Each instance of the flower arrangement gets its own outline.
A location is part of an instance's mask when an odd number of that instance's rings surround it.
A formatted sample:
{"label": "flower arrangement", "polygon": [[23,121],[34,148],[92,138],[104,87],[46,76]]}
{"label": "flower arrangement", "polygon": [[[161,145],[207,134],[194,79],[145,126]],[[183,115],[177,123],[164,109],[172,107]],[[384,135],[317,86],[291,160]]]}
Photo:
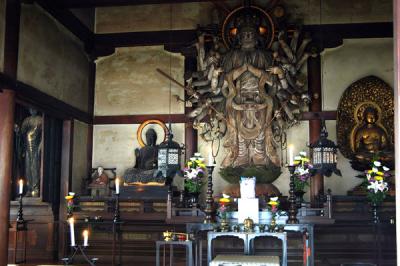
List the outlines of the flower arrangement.
{"label": "flower arrangement", "polygon": [[276,212],[277,213],[279,209],[278,208],[280,203],[278,199],[278,197],[271,197],[268,203],[271,213],[272,211],[273,216],[276,216]]}
{"label": "flower arrangement", "polygon": [[365,177],[366,179],[365,184],[367,188],[367,197],[370,202],[378,206],[385,198],[389,188],[388,183],[384,180],[386,180],[392,175],[388,172],[391,170],[387,167],[382,165],[380,161],[373,161],[371,169],[365,172]]}
{"label": "flower arrangement", "polygon": [[200,153],[195,153],[193,157],[187,162],[186,161],[185,167],[183,170],[185,182],[184,185],[186,191],[190,193],[199,193],[203,184],[202,178],[205,176],[206,169],[206,165],[204,163],[204,158],[201,157]]}
{"label": "flower arrangement", "polygon": [[300,152],[298,156],[295,156],[295,160],[294,162],[296,166],[295,168],[294,175],[295,175],[294,182],[295,191],[304,191],[305,186],[307,186],[309,180],[312,175],[313,166],[310,162],[310,160],[307,156],[306,152],[302,151],[303,152]]}
{"label": "flower arrangement", "polygon": [[75,193],[73,192],[69,192],[67,196],[65,196],[65,198],[67,202],[67,216],[70,217],[72,216],[74,205],[74,201]]}
{"label": "flower arrangement", "polygon": [[227,213],[229,210],[229,205],[231,201],[230,196],[225,194],[223,194],[223,198],[222,196],[218,201],[219,203],[218,214],[221,219],[226,219],[227,217]]}

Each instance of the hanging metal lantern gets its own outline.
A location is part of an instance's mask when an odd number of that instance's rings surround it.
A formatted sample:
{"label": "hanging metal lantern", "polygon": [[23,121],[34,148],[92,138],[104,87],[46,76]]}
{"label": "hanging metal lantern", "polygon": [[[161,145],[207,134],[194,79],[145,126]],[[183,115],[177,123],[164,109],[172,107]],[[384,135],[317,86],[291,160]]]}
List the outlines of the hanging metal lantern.
{"label": "hanging metal lantern", "polygon": [[325,123],[325,120],[321,119],[321,131],[319,139],[314,143],[310,145],[313,167],[316,172],[329,177],[334,173],[337,175],[341,176],[341,173],[339,169],[337,169],[337,145],[332,141],[328,139],[328,134]]}
{"label": "hanging metal lantern", "polygon": [[171,125],[169,125],[168,135],[167,136],[167,140],[161,143],[158,147],[158,174],[156,175],[161,175],[166,178],[174,177],[176,173],[180,170],[181,166],[181,161],[182,147],[177,142],[173,141],[173,133],[172,135]]}

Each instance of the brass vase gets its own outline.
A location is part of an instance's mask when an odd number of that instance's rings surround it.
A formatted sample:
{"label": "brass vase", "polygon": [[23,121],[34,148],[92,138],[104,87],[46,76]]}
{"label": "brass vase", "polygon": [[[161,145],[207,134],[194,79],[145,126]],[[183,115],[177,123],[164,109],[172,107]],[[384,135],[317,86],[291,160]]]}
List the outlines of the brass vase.
{"label": "brass vase", "polygon": [[228,232],[230,227],[229,224],[229,220],[225,217],[223,217],[220,222],[220,226],[221,232]]}
{"label": "brass vase", "polygon": [[277,226],[276,222],[276,218],[274,213],[272,216],[271,222],[269,227],[269,231],[274,232],[275,232],[276,226]]}

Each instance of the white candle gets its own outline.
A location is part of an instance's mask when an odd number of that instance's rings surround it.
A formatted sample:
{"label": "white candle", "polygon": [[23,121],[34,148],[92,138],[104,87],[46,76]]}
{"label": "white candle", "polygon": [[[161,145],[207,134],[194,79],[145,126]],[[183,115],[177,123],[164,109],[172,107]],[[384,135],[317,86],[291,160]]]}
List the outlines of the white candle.
{"label": "white candle", "polygon": [[294,147],[293,145],[289,145],[288,147],[289,153],[289,166],[293,166],[294,164]]}
{"label": "white candle", "polygon": [[23,193],[23,181],[21,178],[19,181],[19,194],[22,195]]}
{"label": "white candle", "polygon": [[88,230],[84,230],[83,233],[83,237],[84,241],[83,242],[83,246],[86,247],[88,246],[88,237],[89,233]]}
{"label": "white candle", "polygon": [[120,192],[120,182],[119,178],[116,178],[115,183],[116,188],[116,192],[114,193],[119,194]]}
{"label": "white candle", "polygon": [[212,147],[209,152],[208,161],[208,166],[213,166],[214,160],[214,158],[212,152]]}
{"label": "white candle", "polygon": [[76,246],[75,239],[74,224],[74,219],[71,217],[69,220],[70,231],[71,245],[72,246]]}

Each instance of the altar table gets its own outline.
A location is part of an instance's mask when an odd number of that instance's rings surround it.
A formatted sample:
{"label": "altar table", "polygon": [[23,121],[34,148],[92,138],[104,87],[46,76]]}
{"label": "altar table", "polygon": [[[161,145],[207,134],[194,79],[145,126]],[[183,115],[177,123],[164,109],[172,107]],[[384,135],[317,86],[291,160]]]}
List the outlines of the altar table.
{"label": "altar table", "polygon": [[[282,241],[282,266],[287,266],[287,232],[214,232],[210,231],[207,235],[208,246],[207,254],[208,258],[208,262],[210,265],[212,258],[213,252],[212,241],[217,238],[220,237],[233,236],[242,239],[244,242],[244,254],[249,255],[254,253],[254,239],[261,237],[272,237],[277,238]],[[255,260],[250,260],[249,258],[243,259],[247,256],[240,257],[243,262],[254,262],[258,261],[257,256],[250,256]],[[273,261],[277,261],[274,258]],[[266,257],[271,257],[270,255]],[[242,265],[247,265],[246,263]]]}

